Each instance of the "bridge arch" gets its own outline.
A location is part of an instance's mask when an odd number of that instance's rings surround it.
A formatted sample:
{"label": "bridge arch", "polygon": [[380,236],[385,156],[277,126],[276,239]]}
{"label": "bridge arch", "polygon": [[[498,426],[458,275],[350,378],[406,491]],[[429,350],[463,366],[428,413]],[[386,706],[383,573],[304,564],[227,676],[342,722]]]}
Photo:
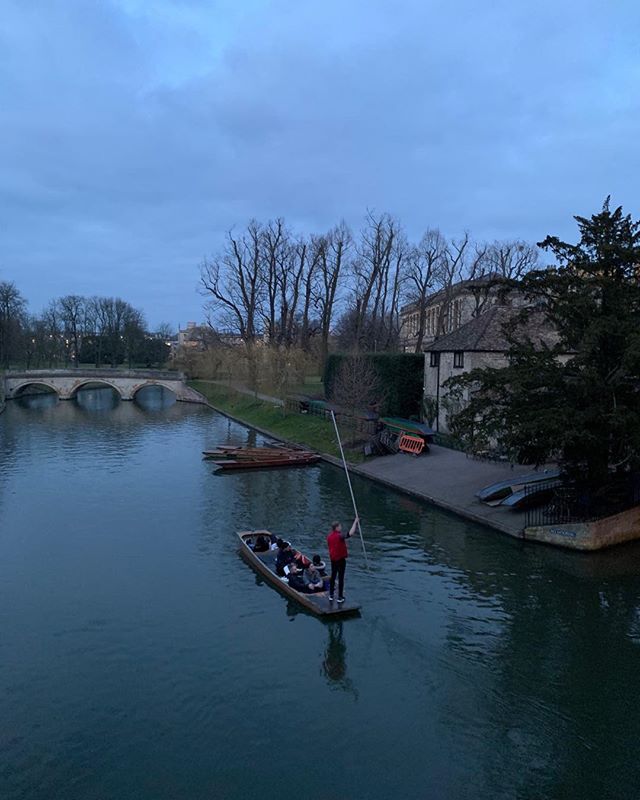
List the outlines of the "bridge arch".
{"label": "bridge arch", "polygon": [[158,386],[168,391],[177,399],[178,395],[175,386],[169,385],[161,380],[148,380],[134,387],[131,393],[131,399],[135,399],[136,395],[142,390],[149,387]]}
{"label": "bridge arch", "polygon": [[28,379],[13,387],[11,394],[11,398],[19,398],[24,396],[28,393],[24,390],[29,386],[40,387],[44,387],[48,389],[60,399],[60,392],[53,383],[49,382],[45,379]]}
{"label": "bridge arch", "polygon": [[80,381],[79,383],[75,385],[69,393],[68,398],[72,399],[76,398],[78,391],[84,388],[102,388],[107,387],[112,389],[116,394],[119,400],[123,400],[123,394],[119,387],[113,383],[101,377],[95,377]]}

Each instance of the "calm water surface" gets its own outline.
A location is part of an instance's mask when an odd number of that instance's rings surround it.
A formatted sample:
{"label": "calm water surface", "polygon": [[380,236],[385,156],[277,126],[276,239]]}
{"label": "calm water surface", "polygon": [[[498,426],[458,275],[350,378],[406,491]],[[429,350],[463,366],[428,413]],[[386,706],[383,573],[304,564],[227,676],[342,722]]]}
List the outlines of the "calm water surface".
{"label": "calm water surface", "polygon": [[332,467],[214,476],[199,451],[218,442],[255,443],[255,435],[202,407],[166,403],[162,395],[149,393],[137,403],[116,403],[108,391],[90,390],[75,403],[42,397],[13,402],[0,417],[0,797],[4,800],[190,800],[198,798],[283,798],[355,800],[398,798],[633,798],[640,792],[638,678],[640,671],[640,549],[628,546],[593,558],[513,542],[365,481],[354,481],[373,570],[367,573],[355,543],[347,574],[347,591],[363,603],[362,618],[329,625],[305,614],[261,581],[236,554],[235,530],[263,526],[288,536],[308,552],[321,551],[330,519],[350,520],[350,502],[343,475]]}

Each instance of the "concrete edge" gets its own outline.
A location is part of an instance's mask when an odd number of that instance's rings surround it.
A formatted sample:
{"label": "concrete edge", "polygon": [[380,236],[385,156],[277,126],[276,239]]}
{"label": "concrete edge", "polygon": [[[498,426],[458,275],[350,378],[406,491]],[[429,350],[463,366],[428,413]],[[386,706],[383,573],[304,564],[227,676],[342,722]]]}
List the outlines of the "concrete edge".
{"label": "concrete edge", "polygon": [[[387,480],[374,476],[363,470],[358,466],[347,462],[350,472],[368,480],[385,486],[403,494],[428,503],[448,512],[478,524],[487,529],[497,531],[512,538],[524,539],[523,532],[516,534],[510,529],[489,522],[485,519],[466,510],[454,505],[420,492],[406,488]],[[240,424],[274,440],[288,444],[299,445],[300,443],[280,437],[272,432],[249,423],[213,405],[199,392],[193,388],[203,399],[203,404],[220,414]],[[319,455],[322,460],[336,467],[343,469],[342,460],[328,454],[309,448],[309,450]]]}

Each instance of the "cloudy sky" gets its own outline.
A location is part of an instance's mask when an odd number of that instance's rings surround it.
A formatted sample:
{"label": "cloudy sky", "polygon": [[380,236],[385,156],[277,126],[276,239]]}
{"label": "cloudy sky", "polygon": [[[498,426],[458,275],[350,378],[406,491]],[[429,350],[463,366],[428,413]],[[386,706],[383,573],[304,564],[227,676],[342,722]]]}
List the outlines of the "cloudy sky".
{"label": "cloudy sky", "polygon": [[573,237],[572,215],[593,213],[607,194],[639,216],[640,114],[640,4],[635,0],[483,0],[32,0],[0,0],[0,280],[14,280],[37,312],[51,298],[68,293],[120,295],[144,310],[151,325],[202,319],[202,299],[196,292],[199,261],[216,249],[229,226],[281,215],[298,231],[319,232],[343,218],[357,228],[367,208],[397,214],[413,237],[432,225],[451,235],[468,228],[476,238],[519,237],[535,241],[550,233]]}

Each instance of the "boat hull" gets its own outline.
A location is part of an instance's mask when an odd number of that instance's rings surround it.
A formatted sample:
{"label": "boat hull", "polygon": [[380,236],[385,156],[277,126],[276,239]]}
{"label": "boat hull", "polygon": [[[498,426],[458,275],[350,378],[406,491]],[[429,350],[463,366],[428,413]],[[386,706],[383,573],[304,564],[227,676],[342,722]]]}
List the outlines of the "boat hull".
{"label": "boat hull", "polygon": [[249,459],[212,461],[216,466],[216,471],[256,469],[305,466],[315,464],[320,459],[316,455],[311,457],[282,459],[261,459],[253,461]]}

